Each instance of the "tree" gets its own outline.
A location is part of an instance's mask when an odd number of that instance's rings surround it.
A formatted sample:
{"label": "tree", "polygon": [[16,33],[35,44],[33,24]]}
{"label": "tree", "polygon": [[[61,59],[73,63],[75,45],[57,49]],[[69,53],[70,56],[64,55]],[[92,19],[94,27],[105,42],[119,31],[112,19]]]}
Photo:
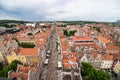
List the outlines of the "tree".
{"label": "tree", "polygon": [[111,80],[110,75],[107,73],[103,71],[98,70],[98,74],[97,72],[98,76],[98,79],[101,80]]}
{"label": "tree", "polygon": [[44,25],[43,27],[42,25],[42,28],[46,28],[48,27]]}
{"label": "tree", "polygon": [[90,80],[101,80],[97,78],[99,78],[99,77],[97,72],[94,68],[90,70],[89,74],[87,79]]}
{"label": "tree", "polygon": [[81,72],[82,76],[88,76],[90,72],[90,71],[92,68],[92,66],[90,64],[82,62]]}
{"label": "tree", "polygon": [[19,64],[23,64],[19,61],[17,60],[15,60],[11,62],[10,65],[9,65],[11,70],[15,71],[17,68],[18,63]]}
{"label": "tree", "polygon": [[100,31],[100,27],[97,27],[93,26],[94,30],[95,28],[99,33]]}
{"label": "tree", "polygon": [[99,32],[100,32],[100,28],[98,27],[95,29]]}
{"label": "tree", "polygon": [[6,67],[5,65],[3,69],[4,73],[4,77],[7,77],[8,76],[8,72],[10,69],[9,65],[6,65]]}
{"label": "tree", "polygon": [[64,30],[64,34],[65,36],[69,36],[68,31],[66,30]]}
{"label": "tree", "polygon": [[0,77],[3,77],[4,75],[4,70],[1,70],[0,73]]}
{"label": "tree", "polygon": [[110,75],[103,71],[97,70],[90,65],[89,63],[83,63],[85,62],[82,63],[81,72],[82,76],[88,80],[111,80]]}
{"label": "tree", "polygon": [[68,25],[65,24],[61,24],[63,25],[58,25],[58,27],[66,27]]}
{"label": "tree", "polygon": [[93,68],[90,72],[90,74],[88,76],[88,80],[111,80],[109,75],[106,73],[102,71],[98,70],[98,71],[94,69]]}
{"label": "tree", "polygon": [[21,47],[26,48],[34,48],[35,47],[34,43],[21,42],[20,45]]}
{"label": "tree", "polygon": [[64,30],[64,35],[68,37],[69,36],[74,36],[76,31],[78,30],[70,30],[69,32],[66,30]]}
{"label": "tree", "polygon": [[31,33],[26,34],[29,36],[34,35]]}
{"label": "tree", "polygon": [[0,70],[4,69],[3,68],[3,64],[1,62],[0,64]]}
{"label": "tree", "polygon": [[0,70],[0,77],[7,77],[8,75],[8,71],[11,70],[15,71],[17,68],[17,64],[22,64],[20,61],[16,60],[12,61],[9,65],[4,66],[2,70]]}
{"label": "tree", "polygon": [[69,36],[74,36],[76,31],[78,30],[70,30],[69,32]]}

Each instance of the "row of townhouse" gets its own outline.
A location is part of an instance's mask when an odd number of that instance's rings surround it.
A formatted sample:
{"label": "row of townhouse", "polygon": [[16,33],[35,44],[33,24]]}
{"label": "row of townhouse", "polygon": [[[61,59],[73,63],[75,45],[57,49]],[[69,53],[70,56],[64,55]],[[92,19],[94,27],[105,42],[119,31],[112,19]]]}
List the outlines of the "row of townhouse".
{"label": "row of townhouse", "polygon": [[8,79],[13,80],[37,80],[34,74],[35,74],[36,68],[35,70],[35,66],[31,65],[18,65],[17,68],[16,72],[11,70],[8,72]]}
{"label": "row of townhouse", "polygon": [[[27,28],[25,29],[24,29],[16,33],[12,34],[5,34],[0,36],[2,40],[0,40],[0,45],[3,47],[0,47],[0,60],[1,58],[0,62],[4,62],[9,64],[10,63],[14,60],[18,60],[22,62],[23,63],[22,67],[25,67],[25,68],[23,71],[21,71],[18,70],[14,72],[15,71],[9,71],[9,75],[8,77],[9,79],[13,79],[16,78],[14,79],[29,80],[38,80],[42,72],[42,66],[45,59],[46,53],[47,38],[49,37],[50,33],[50,29],[44,29],[44,30],[41,28],[33,29],[35,28]],[[33,48],[24,48],[20,47],[15,39],[16,38],[20,43],[23,42],[35,44],[35,47]],[[28,36],[27,32],[28,33],[32,31],[30,30],[36,30],[37,32],[35,34]],[[34,70],[31,70],[30,66],[32,65],[33,68],[34,66]],[[27,69],[28,71],[26,72],[24,72],[24,70]],[[26,66],[27,65],[29,65],[28,68],[26,68]],[[5,57],[4,59],[2,58]]]}
{"label": "row of townhouse", "polygon": [[78,56],[77,52],[75,52],[71,51],[71,47],[69,43],[69,41],[64,35],[61,29],[62,28],[57,28],[57,32],[60,39],[61,49],[61,55],[62,61],[61,59],[62,65],[62,80],[72,79],[73,80],[81,80],[82,79],[80,75],[79,67],[79,63]]}
{"label": "row of townhouse", "polygon": [[[83,37],[78,37],[77,35],[76,41],[74,38],[70,40],[72,42],[73,39],[74,43],[72,45],[72,50],[73,48],[75,52],[76,50],[79,55],[79,61],[82,62],[87,62],[93,65],[93,67],[97,68],[98,69],[113,69],[114,72],[114,68],[117,68],[115,67],[111,67],[115,64],[112,63],[114,63],[114,59],[117,57],[112,56],[116,54],[116,55],[119,54],[120,50],[119,46],[109,45],[107,45],[108,43],[107,39],[103,38],[105,39],[99,39],[98,37],[98,44],[93,38],[92,41],[90,37],[88,38],[87,39],[90,39],[88,40],[85,39],[87,38]],[[102,44],[101,41],[103,41],[105,45],[105,47],[98,45],[99,43]],[[80,42],[82,43],[75,43],[75,41]],[[93,43],[95,44],[92,44]]]}
{"label": "row of townhouse", "polygon": [[[67,53],[67,56],[70,52],[68,51],[72,51],[77,52],[77,53],[79,57],[79,63],[83,62],[87,62],[91,64],[92,65],[97,69],[102,69],[102,70],[106,69],[113,70],[117,75],[120,70],[120,66],[118,65],[120,65],[119,58],[117,57],[120,57],[119,52],[120,54],[120,47],[114,44],[113,38],[112,40],[111,37],[100,34],[102,33],[95,32],[97,31],[86,26],[81,28],[82,27],[76,27],[72,26],[67,29],[67,30],[72,29],[70,30],[74,29],[77,30],[77,34],[74,34],[77,36],[72,36],[68,38],[67,39],[64,35],[60,35],[62,34],[62,30],[65,28],[62,29],[61,27],[61,34],[59,32],[59,36],[61,36],[61,45],[63,40],[64,41],[66,46],[60,46],[64,49],[61,49],[65,52],[63,52],[62,51],[64,58]],[[69,47],[67,47],[67,45],[69,42]],[[67,60],[63,60],[66,62],[67,62]],[[117,62],[115,62],[116,60],[117,58]],[[65,49],[66,51],[64,51]],[[115,56],[116,54],[117,56]]]}
{"label": "row of townhouse", "polygon": [[94,53],[88,54],[81,54],[80,57],[80,62],[87,62],[91,64],[94,68],[99,69],[111,69],[113,64],[113,56],[109,54],[107,54],[107,53],[103,55],[96,53],[92,52]]}
{"label": "row of townhouse", "polygon": [[[95,58],[96,57],[92,57],[94,58],[92,62],[91,64],[95,67],[99,69],[109,69],[113,70],[116,74],[119,74],[120,70],[120,66],[118,65],[120,65],[119,60],[120,54],[119,56],[120,51],[120,47],[119,46],[115,44],[114,39],[111,39],[108,34],[111,34],[108,32],[110,31],[106,29],[106,32],[107,36],[105,36],[105,34],[93,37],[96,43],[96,44],[95,48],[93,48],[96,52],[97,50],[97,55],[99,55],[99,59],[98,57]],[[86,58],[86,62],[88,58],[88,62],[91,62],[89,60],[89,56],[87,56]],[[112,33],[116,32],[114,31],[114,30],[110,32]],[[119,30],[117,27],[115,29]],[[91,53],[93,53],[92,51]]]}

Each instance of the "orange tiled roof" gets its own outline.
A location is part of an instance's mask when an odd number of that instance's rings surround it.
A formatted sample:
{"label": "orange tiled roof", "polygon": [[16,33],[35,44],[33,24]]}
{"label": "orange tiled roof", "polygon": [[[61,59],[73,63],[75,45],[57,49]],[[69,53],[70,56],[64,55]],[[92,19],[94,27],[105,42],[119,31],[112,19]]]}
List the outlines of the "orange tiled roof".
{"label": "orange tiled roof", "polygon": [[62,51],[65,51],[69,49],[69,43],[67,41],[66,43],[62,43],[61,45],[62,47]]}
{"label": "orange tiled roof", "polygon": [[29,37],[18,37],[16,38],[20,41],[30,41],[33,40]]}
{"label": "orange tiled roof", "polygon": [[86,36],[72,36],[70,37],[74,40],[93,40],[93,38]]}
{"label": "orange tiled roof", "polygon": [[64,70],[65,69],[69,69],[70,65],[71,64],[66,63],[64,64],[63,65]]}
{"label": "orange tiled roof", "polygon": [[107,54],[105,54],[102,56],[102,60],[113,60],[113,56],[109,54],[105,53]]}
{"label": "orange tiled roof", "polygon": [[94,58],[98,57],[97,56],[97,52],[93,52]]}
{"label": "orange tiled roof", "polygon": [[113,57],[119,60],[120,60],[120,54],[112,54]]}
{"label": "orange tiled roof", "polygon": [[63,59],[62,62],[64,63],[68,63],[68,59]]}
{"label": "orange tiled roof", "polygon": [[28,73],[23,73],[15,72],[11,72],[10,75],[10,79],[12,79],[16,77],[16,78],[20,78],[19,77],[23,79],[24,80],[28,80]]}
{"label": "orange tiled roof", "polygon": [[106,46],[106,49],[117,50],[119,50],[119,46]]}
{"label": "orange tiled roof", "polygon": [[78,56],[77,52],[73,52],[71,53],[75,56]]}
{"label": "orange tiled roof", "polygon": [[106,38],[101,36],[97,36],[97,39],[105,43],[107,43],[112,42],[110,40],[106,39]]}
{"label": "orange tiled roof", "polygon": [[22,55],[35,56],[39,55],[38,54],[38,48],[21,48],[20,47],[19,54]]}
{"label": "orange tiled roof", "polygon": [[101,49],[100,46],[95,46],[96,49]]}
{"label": "orange tiled roof", "polygon": [[68,54],[66,53],[62,53],[63,58],[68,58]]}
{"label": "orange tiled roof", "polygon": [[78,68],[78,66],[79,65],[75,64],[64,63],[63,66],[64,69],[71,69],[72,66],[75,70],[76,69]]}
{"label": "orange tiled roof", "polygon": [[61,40],[62,42],[68,40],[66,38],[62,38]]}
{"label": "orange tiled roof", "polygon": [[69,60],[73,62],[76,62],[76,58],[75,57],[71,57]]}

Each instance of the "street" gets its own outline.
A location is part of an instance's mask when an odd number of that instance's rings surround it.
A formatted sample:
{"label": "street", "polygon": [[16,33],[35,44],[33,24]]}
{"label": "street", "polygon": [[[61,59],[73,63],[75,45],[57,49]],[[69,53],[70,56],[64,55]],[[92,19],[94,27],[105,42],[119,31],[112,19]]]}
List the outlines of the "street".
{"label": "street", "polygon": [[44,65],[43,70],[41,77],[41,79],[39,80],[60,80],[61,79],[61,75],[60,70],[57,70],[57,67],[58,57],[60,57],[60,54],[59,56],[57,50],[56,46],[57,34],[56,36],[55,28],[52,28],[51,34],[48,41],[48,45],[47,50],[50,50],[50,57],[48,58],[49,60],[47,65]]}

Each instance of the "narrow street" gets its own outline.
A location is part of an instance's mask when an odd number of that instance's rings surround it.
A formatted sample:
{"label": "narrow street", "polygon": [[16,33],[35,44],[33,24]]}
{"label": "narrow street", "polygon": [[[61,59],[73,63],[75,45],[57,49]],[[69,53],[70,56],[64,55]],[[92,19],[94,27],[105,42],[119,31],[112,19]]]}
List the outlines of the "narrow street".
{"label": "narrow street", "polygon": [[43,70],[41,77],[41,79],[39,80],[60,80],[58,79],[59,77],[58,78],[59,71],[57,69],[58,56],[59,58],[58,53],[56,48],[56,44],[57,36],[54,28],[52,28],[51,35],[50,34],[50,39],[48,41],[48,49],[46,50],[50,50],[50,57],[48,58],[49,60],[47,65],[44,65]]}
{"label": "narrow street", "polygon": [[47,72],[46,76],[47,74],[46,80],[58,80],[57,77],[57,57],[56,44],[55,37],[56,39],[55,33],[53,33],[53,38],[51,40],[51,44],[50,42],[51,46],[50,44],[51,50],[51,57],[49,59],[48,67]]}

